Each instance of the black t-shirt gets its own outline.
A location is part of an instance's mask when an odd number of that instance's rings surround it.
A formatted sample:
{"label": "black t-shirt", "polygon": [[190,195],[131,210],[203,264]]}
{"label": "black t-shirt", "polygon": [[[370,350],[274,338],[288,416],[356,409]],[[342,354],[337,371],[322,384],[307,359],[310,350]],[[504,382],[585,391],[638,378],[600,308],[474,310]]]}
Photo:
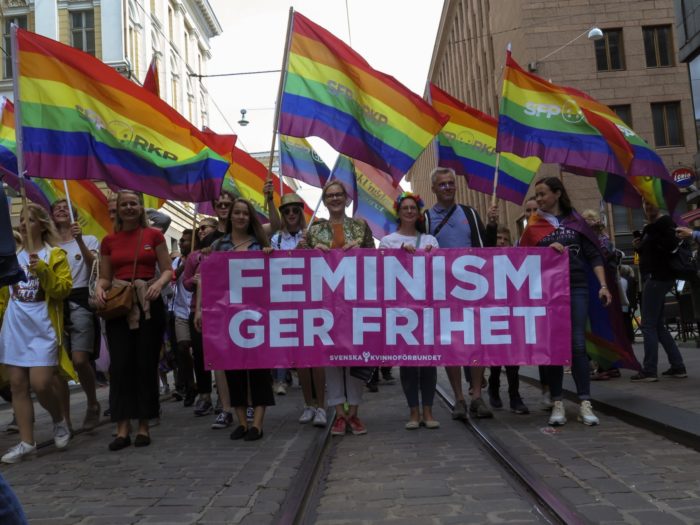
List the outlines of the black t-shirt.
{"label": "black t-shirt", "polygon": [[678,241],[675,235],[676,224],[669,215],[663,215],[654,222],[646,225],[643,230],[640,245],[638,251],[640,259],[640,271],[643,276],[650,275],[654,280],[668,281],[674,279],[669,267],[669,261],[671,252],[677,247]]}

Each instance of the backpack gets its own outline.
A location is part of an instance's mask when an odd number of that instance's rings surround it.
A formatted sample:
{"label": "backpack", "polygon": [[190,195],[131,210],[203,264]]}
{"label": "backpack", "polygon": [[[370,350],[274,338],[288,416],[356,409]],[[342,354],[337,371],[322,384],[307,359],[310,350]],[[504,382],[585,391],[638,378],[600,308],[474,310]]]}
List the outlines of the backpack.
{"label": "backpack", "polygon": [[671,253],[669,260],[669,268],[674,278],[678,280],[691,281],[697,280],[699,275],[698,261],[696,256],[693,252],[689,243],[685,241],[681,241],[676,248]]}

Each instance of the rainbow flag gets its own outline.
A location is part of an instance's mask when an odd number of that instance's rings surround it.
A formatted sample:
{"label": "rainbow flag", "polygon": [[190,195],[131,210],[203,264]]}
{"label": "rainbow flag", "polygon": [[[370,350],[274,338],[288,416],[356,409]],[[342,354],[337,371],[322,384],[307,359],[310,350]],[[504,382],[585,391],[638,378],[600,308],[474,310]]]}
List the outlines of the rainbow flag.
{"label": "rainbow flag", "polygon": [[[659,208],[673,211],[681,196],[680,192],[659,155],[640,137],[609,107],[596,101],[586,94],[573,88],[565,88],[566,91],[585,113],[588,119],[601,129],[605,127],[613,127],[620,132],[620,136],[625,142],[633,156],[626,173],[628,183],[646,200]],[[590,171],[567,166],[566,169],[575,173],[586,175],[591,175]],[[605,173],[596,172],[592,174],[599,178],[608,177]],[[628,207],[634,204],[619,203]],[[629,196],[630,190],[626,189],[625,194]],[[631,197],[625,201],[634,202]],[[608,201],[616,203],[613,199]]]}
{"label": "rainbow flag", "polygon": [[537,246],[540,241],[555,231],[558,227],[558,223],[555,218],[548,214],[540,214],[539,209],[538,212],[531,215],[524,231],[518,243],[518,246],[529,247]]}
{"label": "rainbow flag", "polygon": [[[230,192],[239,197],[247,199],[252,203],[259,215],[266,219],[270,218],[265,206],[265,199],[262,189],[267,179],[268,169],[259,161],[241,149],[235,146],[225,158],[230,161],[230,167],[225,178],[221,189]],[[198,203],[197,213],[208,215],[215,215],[210,201]],[[220,140],[227,135],[219,135],[207,129],[204,133],[212,140]],[[273,195],[274,204],[277,208],[280,204],[280,196],[276,191]],[[313,212],[305,205],[305,214],[308,221]],[[293,189],[284,183],[285,193],[294,193]]]}
{"label": "rainbow flag", "polygon": [[571,167],[602,171],[624,175],[632,162],[632,152],[615,126],[610,126],[595,112],[587,113],[589,106],[581,106],[579,98],[571,89],[558,86],[523,70],[508,51],[498,123],[497,151],[513,153],[521,157],[535,156],[548,163],[556,163]]}
{"label": "rainbow flag", "polygon": [[329,32],[298,13],[294,13],[278,130],[281,134],[298,137],[317,136],[323,138],[338,152],[367,163],[391,175],[395,186],[449,118],[437,113],[431,106],[392,77],[375,70],[354,50]]}
{"label": "rainbow flag", "polygon": [[390,176],[361,161],[353,160],[355,169],[357,192],[356,207],[354,216],[365,220],[369,225],[374,237],[379,239],[395,231],[397,227],[397,215],[394,209],[394,202],[401,192],[401,188],[394,187]]}
{"label": "rainbow flag", "polygon": [[158,71],[156,54],[154,54],[150,63],[145,77],[143,83],[143,88],[160,97],[159,75]]}
{"label": "rainbow flag", "polygon": [[357,185],[355,167],[351,159],[344,155],[340,154],[337,158],[330,176],[330,180],[336,180],[340,182],[345,189],[348,201],[353,202],[353,216],[355,211],[357,198]]}
{"label": "rainbow flag", "polygon": [[311,145],[303,138],[292,137],[284,135],[279,135],[280,143],[280,165],[281,173],[285,176],[297,179],[313,186],[321,188],[327,181],[330,173],[329,169],[323,161],[313,149]]}
{"label": "rainbow flag", "polygon": [[[457,173],[467,177],[469,188],[491,195],[493,191],[496,159],[497,120],[457,100],[431,83],[430,88],[431,104],[436,111],[449,115],[450,119],[438,136],[438,166],[452,168]],[[537,157],[522,158],[510,153],[500,153],[498,184],[495,191],[498,197],[521,205],[525,199],[530,185],[541,163]]]}
{"label": "rainbow flag", "polygon": [[605,201],[609,203],[631,208],[637,208],[641,207],[642,201],[639,193],[630,182],[628,178],[605,172],[596,172],[595,174],[598,187],[602,197]]}
{"label": "rainbow flag", "polygon": [[219,193],[228,165],[221,153],[209,145],[203,133],[194,127],[166,103],[148,91],[125,79],[114,70],[88,54],[50,39],[19,29],[12,29],[17,42],[19,64],[15,71],[19,85],[25,163],[28,174],[35,177],[62,179],[97,179],[159,197],[194,202],[212,199]]}

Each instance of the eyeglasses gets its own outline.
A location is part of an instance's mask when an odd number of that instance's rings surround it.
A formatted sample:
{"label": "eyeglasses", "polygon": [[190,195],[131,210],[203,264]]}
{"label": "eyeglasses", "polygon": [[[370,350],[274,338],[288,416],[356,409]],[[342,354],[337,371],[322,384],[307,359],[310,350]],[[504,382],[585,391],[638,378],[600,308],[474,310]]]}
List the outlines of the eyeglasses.
{"label": "eyeglasses", "polygon": [[287,215],[298,214],[301,212],[301,208],[297,206],[288,206],[282,209],[282,211],[283,215]]}
{"label": "eyeglasses", "polygon": [[232,203],[224,201],[225,202],[218,202],[215,204],[215,208],[225,209],[230,208]]}
{"label": "eyeglasses", "polygon": [[331,200],[336,199],[345,198],[345,193],[341,192],[339,193],[328,193],[324,196],[324,200]]}
{"label": "eyeglasses", "polygon": [[450,182],[445,182],[438,184],[438,188],[441,189],[447,189],[454,188],[456,187],[455,182]]}

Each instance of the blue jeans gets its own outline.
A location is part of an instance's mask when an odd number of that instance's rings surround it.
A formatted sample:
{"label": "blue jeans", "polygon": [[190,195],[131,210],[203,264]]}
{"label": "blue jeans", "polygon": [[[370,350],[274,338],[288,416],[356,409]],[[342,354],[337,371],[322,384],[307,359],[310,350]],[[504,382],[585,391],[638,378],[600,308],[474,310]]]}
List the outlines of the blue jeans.
{"label": "blue jeans", "polygon": [[[575,382],[579,400],[590,400],[590,370],[589,359],[586,352],[585,330],[588,313],[588,303],[589,297],[587,288],[572,288],[570,293],[571,309],[572,353],[572,361],[571,368],[573,378]],[[563,389],[563,366],[548,366],[546,374],[552,400],[561,400]]]}
{"label": "blue jeans", "polygon": [[673,281],[660,281],[649,278],[645,283],[643,287],[641,311],[642,317],[642,324],[641,328],[644,340],[643,374],[650,376],[657,376],[658,352],[658,346],[660,342],[666,353],[671,367],[675,369],[684,367],[683,359],[673,338],[666,327],[664,320],[665,297],[673,285]]}
{"label": "blue jeans", "polygon": [[275,382],[279,382],[280,383],[285,382],[286,378],[287,370],[286,368],[281,368],[277,369],[273,369],[273,378]]}

